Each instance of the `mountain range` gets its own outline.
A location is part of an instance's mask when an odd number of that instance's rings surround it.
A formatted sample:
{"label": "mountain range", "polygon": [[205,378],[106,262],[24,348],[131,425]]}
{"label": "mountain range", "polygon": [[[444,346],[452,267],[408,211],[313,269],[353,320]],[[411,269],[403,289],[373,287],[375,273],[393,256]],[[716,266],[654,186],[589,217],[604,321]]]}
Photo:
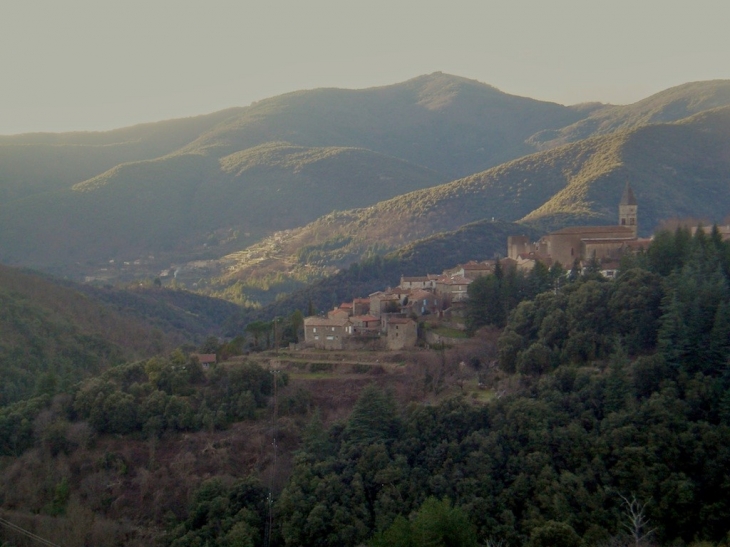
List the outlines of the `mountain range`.
{"label": "mountain range", "polygon": [[71,277],[112,281],[155,277],[161,270],[179,271],[178,284],[230,297],[226,287],[258,276],[265,291],[275,277],[287,292],[364,257],[390,252],[415,241],[480,220],[518,221],[543,230],[576,223],[612,223],[623,185],[630,180],[639,204],[640,232],[646,236],[663,220],[688,215],[718,222],[730,212],[728,137],[730,133],[730,81],[695,82],[672,88],[628,106],[593,104],[566,106],[514,96],[482,83],[437,72],[394,85],[361,90],[322,89],[299,91],[208,115],[97,133],[34,134],[0,137],[0,263],[36,267]]}

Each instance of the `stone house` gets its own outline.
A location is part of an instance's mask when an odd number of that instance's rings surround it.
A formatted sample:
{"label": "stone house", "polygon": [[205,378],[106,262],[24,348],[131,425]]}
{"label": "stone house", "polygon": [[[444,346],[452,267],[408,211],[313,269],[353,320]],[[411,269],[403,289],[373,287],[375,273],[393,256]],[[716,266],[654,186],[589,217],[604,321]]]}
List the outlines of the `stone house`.
{"label": "stone house", "polygon": [[435,281],[438,276],[429,274],[425,276],[419,276],[409,277],[401,276],[400,284],[399,286],[404,289],[435,289]]}
{"label": "stone house", "polygon": [[343,349],[344,341],[344,337],[347,336],[347,327],[350,325],[349,318],[338,315],[334,317],[322,317],[316,316],[304,318],[304,322],[305,344],[320,349],[331,349],[336,350]]}
{"label": "stone house", "polygon": [[353,301],[353,315],[356,316],[369,314],[370,310],[370,298],[355,298]]}
{"label": "stone house", "polygon": [[444,271],[444,275],[450,276],[459,276],[474,280],[479,277],[493,273],[495,262],[491,260],[480,262],[472,261]]}
{"label": "stone house", "polygon": [[596,259],[614,258],[623,244],[635,240],[634,229],[627,226],[576,226],[562,229],[542,237],[538,243],[538,253],[552,257],[553,261],[560,262],[567,270],[571,267],[576,259],[580,260],[592,258],[595,252]]}
{"label": "stone house", "polygon": [[437,280],[436,287],[436,294],[442,298],[449,306],[452,303],[461,302],[467,300],[467,287],[473,281],[462,276],[454,276],[450,277],[446,276],[442,276]]}
{"label": "stone house", "polygon": [[216,354],[191,354],[189,357],[197,359],[202,368],[206,370],[209,369],[210,365],[215,364],[217,361]]}
{"label": "stone house", "polygon": [[442,309],[442,301],[439,296],[430,291],[422,290],[414,290],[409,296],[407,302],[402,308],[403,313],[408,314],[414,313],[417,317],[429,314],[438,314]]}
{"label": "stone house", "polygon": [[407,318],[397,318],[393,317],[387,319],[386,338],[387,349],[392,350],[399,350],[416,346],[417,341],[417,323],[411,319]]}
{"label": "stone house", "polygon": [[350,306],[350,309],[341,307],[337,307],[328,312],[328,318],[349,318],[352,314],[352,310]]}
{"label": "stone house", "polygon": [[[527,272],[533,270],[538,261],[548,267],[552,266],[553,260],[548,256],[544,256],[535,251],[525,253],[521,253],[515,257],[517,270]],[[514,260],[510,258],[504,260]]]}
{"label": "stone house", "polygon": [[379,316],[391,310],[400,310],[401,300],[399,296],[394,294],[379,291],[370,295],[370,315]]}
{"label": "stone house", "polygon": [[376,334],[380,332],[381,324],[380,318],[367,314],[369,315],[354,316],[350,317],[349,321],[350,323],[346,330],[348,334],[352,335],[359,334]]}

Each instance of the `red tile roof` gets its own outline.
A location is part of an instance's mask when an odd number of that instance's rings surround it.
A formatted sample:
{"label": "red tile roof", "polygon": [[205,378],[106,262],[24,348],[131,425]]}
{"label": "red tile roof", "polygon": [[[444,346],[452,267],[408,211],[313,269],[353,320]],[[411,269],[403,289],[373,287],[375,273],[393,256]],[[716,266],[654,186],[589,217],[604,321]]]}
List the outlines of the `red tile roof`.
{"label": "red tile roof", "polygon": [[353,316],[349,319],[353,322],[367,322],[377,321],[381,320],[377,317],[370,315],[362,315],[360,316]]}
{"label": "red tile roof", "polygon": [[332,318],[315,316],[311,316],[304,319],[305,326],[344,326],[348,322],[349,318],[347,317],[338,317]]}

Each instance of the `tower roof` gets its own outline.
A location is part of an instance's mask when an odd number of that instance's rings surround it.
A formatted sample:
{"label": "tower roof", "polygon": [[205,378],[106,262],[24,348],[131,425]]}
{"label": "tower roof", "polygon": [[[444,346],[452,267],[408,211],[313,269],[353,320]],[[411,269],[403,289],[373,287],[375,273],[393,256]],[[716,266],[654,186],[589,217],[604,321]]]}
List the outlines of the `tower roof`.
{"label": "tower roof", "polygon": [[632,189],[627,181],[623,194],[620,205],[637,205],[636,199]]}

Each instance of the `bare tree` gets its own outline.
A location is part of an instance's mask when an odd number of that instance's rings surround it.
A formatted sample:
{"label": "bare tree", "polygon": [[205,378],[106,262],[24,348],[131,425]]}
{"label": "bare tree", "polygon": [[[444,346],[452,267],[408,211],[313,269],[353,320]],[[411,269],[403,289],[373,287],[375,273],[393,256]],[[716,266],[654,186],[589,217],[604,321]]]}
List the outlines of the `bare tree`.
{"label": "bare tree", "polygon": [[657,528],[649,528],[649,522],[646,513],[646,504],[639,501],[633,495],[631,499],[619,494],[624,503],[625,511],[625,518],[622,525],[631,537],[634,547],[639,547],[648,544],[650,537]]}

